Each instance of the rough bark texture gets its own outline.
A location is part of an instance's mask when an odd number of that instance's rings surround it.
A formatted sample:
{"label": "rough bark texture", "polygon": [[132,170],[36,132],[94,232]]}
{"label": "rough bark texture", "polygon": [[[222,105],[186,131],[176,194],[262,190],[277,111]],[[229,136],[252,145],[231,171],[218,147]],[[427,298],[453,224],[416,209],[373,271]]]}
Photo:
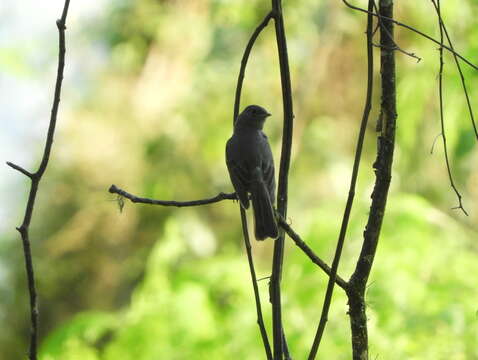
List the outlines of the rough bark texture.
{"label": "rough bark texture", "polygon": [[373,166],[376,174],[376,180],[372,196],[372,201],[368,221],[364,233],[364,241],[356,268],[349,282],[348,296],[349,300],[349,312],[352,335],[353,359],[358,360],[368,359],[368,343],[367,322],[365,300],[365,291],[375,255],[386,205],[391,176],[395,138],[395,127],[397,115],[396,108],[395,63],[394,55],[393,22],[389,19],[393,18],[393,0],[379,0],[379,12],[382,17],[380,29],[381,63],[381,82],[382,92],[380,116],[377,131],[379,131],[377,157]]}

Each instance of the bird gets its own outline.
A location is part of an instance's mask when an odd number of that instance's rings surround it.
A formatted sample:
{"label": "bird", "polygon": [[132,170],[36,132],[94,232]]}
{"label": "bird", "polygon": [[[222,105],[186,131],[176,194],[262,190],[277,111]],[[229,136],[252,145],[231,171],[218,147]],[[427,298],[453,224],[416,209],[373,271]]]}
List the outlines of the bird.
{"label": "bird", "polygon": [[267,136],[263,131],[265,121],[271,114],[265,109],[258,105],[249,105],[238,116],[234,125],[233,134],[226,144],[226,162],[230,178],[241,206],[245,209],[249,208],[251,199],[253,209],[255,236],[257,240],[264,240],[269,237],[274,239],[278,237],[278,228],[274,210],[276,183],[273,157]]}

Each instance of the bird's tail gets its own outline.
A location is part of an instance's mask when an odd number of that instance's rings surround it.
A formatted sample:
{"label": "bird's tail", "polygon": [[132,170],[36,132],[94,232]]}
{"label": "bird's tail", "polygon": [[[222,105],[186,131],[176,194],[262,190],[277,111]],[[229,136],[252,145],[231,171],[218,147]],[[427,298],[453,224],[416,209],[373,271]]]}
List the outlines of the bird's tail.
{"label": "bird's tail", "polygon": [[255,236],[257,240],[263,240],[269,237],[274,238],[278,238],[278,229],[273,207],[269,193],[263,180],[261,171],[256,173],[251,184],[251,196],[254,218]]}

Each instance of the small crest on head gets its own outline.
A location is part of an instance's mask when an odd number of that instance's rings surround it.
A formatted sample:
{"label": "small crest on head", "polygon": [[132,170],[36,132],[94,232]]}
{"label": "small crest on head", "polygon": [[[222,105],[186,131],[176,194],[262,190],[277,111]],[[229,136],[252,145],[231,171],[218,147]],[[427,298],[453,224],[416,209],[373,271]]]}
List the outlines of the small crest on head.
{"label": "small crest on head", "polygon": [[258,105],[249,105],[244,109],[243,113],[248,115],[252,117],[258,117],[263,118],[267,117],[271,115],[267,110],[262,107]]}

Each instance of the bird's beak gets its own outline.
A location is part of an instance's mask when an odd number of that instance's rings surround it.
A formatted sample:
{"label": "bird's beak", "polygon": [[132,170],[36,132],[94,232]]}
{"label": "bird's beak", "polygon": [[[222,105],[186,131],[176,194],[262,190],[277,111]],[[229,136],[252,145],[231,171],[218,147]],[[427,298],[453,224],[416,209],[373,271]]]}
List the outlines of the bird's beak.
{"label": "bird's beak", "polygon": [[266,117],[268,117],[272,115],[270,113],[266,113],[265,116]]}

